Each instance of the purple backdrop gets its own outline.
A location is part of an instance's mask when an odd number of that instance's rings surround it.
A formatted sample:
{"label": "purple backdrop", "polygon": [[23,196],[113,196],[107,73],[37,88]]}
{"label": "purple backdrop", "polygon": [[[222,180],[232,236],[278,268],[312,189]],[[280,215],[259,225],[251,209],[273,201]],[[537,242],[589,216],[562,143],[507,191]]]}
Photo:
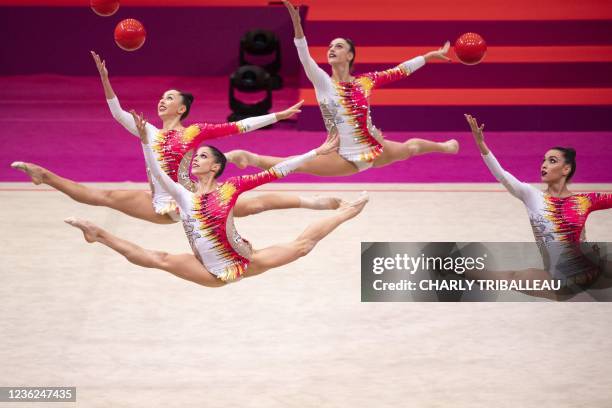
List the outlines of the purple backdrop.
{"label": "purple backdrop", "polygon": [[[156,123],[155,103],[164,90],[177,87],[193,92],[197,99],[189,121],[224,122],[229,112],[227,96],[228,76],[237,66],[239,41],[245,31],[258,27],[275,30],[283,46],[283,72],[287,87],[274,93],[275,111],[296,102],[298,85],[310,87],[303,77],[293,45],[291,25],[283,6],[266,7],[123,8],[114,16],[102,19],[86,7],[0,7],[0,22],[5,36],[0,47],[0,87],[4,91],[0,103],[0,181],[26,180],[23,175],[7,167],[14,160],[36,161],[76,180],[99,181],[145,180],[139,141],[129,135],[110,118],[89,49],[95,49],[107,60],[113,84],[125,108],[136,108]],[[418,137],[439,140],[455,136],[462,142],[462,153],[453,157],[432,155],[365,172],[349,178],[333,178],[323,180],[349,182],[370,181],[408,182],[493,181],[474,149],[462,115],[466,111],[486,122],[491,146],[504,164],[523,181],[538,181],[538,161],[545,150],[552,145],[571,145],[577,148],[580,162],[575,181],[612,182],[612,164],[608,153],[612,135],[612,106],[439,106],[372,106],[374,121],[392,141]],[[501,45],[547,45],[612,44],[609,22],[591,21],[556,22],[314,22],[306,26],[310,45],[324,45],[337,34],[351,36],[358,45],[433,45],[460,32],[474,30],[483,33],[489,42]],[[471,68],[455,64],[434,64],[413,77],[397,83],[398,88],[439,88],[612,87],[611,63],[483,64]],[[303,131],[297,131],[295,122],[278,125],[272,130],[215,141],[224,150],[241,147],[263,154],[286,156],[301,153],[317,145],[325,137],[318,107],[305,107],[297,122]],[[141,20],[148,30],[148,41],[141,50],[131,53],[120,50],[112,39],[115,23],[128,16]],[[360,72],[386,68],[386,64],[357,65]],[[295,175],[286,181],[324,181],[315,177]],[[231,167],[228,174],[237,174],[237,170]]]}
{"label": "purple backdrop", "polygon": [[[9,164],[16,160],[36,162],[70,178],[85,181],[146,181],[140,141],[115,122],[108,111],[98,77],[42,75],[34,76],[0,77],[0,88],[4,90],[0,103],[0,181],[27,181],[25,175],[10,168]],[[557,145],[574,146],[578,153],[578,169],[575,182],[612,182],[612,162],[609,157],[609,147],[612,141],[612,132],[499,132],[495,116],[482,114],[477,116],[487,124],[487,141],[503,165],[521,180],[538,182],[541,157],[548,148]],[[458,119],[457,127],[463,131],[393,132],[383,127],[387,139],[403,141],[413,136],[441,141],[454,136],[461,142],[461,153],[455,156],[436,154],[419,157],[379,169],[372,169],[350,177],[324,178],[302,175],[291,175],[286,182],[453,182],[494,181],[479,156],[460,112],[449,120]],[[142,111],[151,122],[159,126],[159,120],[156,116],[156,102],[164,89],[180,87],[193,91],[196,99],[186,124],[200,121],[223,122],[229,113],[226,96],[227,78],[117,76],[111,80],[124,108]],[[246,149],[262,154],[284,156],[302,153],[315,147],[323,141],[322,121],[318,112],[311,120],[322,128],[316,131],[297,131],[294,122],[282,122],[271,129],[210,141],[224,151],[239,148]],[[275,94],[274,110],[282,109],[296,101],[297,90],[289,88]],[[424,124],[434,125],[440,121],[433,116],[416,118],[404,126],[402,130],[418,128]],[[243,174],[258,171],[252,168],[242,171],[228,165],[228,175]],[[380,109],[375,107],[376,120],[380,119]],[[402,108],[407,114],[413,108]]]}
{"label": "purple backdrop", "polygon": [[[70,75],[92,75],[92,68],[89,50],[95,50],[112,64],[114,75],[203,75],[228,75],[238,67],[239,40],[249,29],[262,28],[274,31],[281,41],[283,61],[281,75],[296,76],[298,69],[298,58],[292,43],[293,31],[285,6],[260,7],[122,7],[115,15],[108,17],[99,17],[88,7],[0,7],[0,25],[4,34],[0,49],[0,75],[17,75],[47,73]],[[125,18],[135,18],[143,23],[147,32],[147,39],[144,46],[136,52],[124,52],[114,44],[113,34],[116,23]]]}

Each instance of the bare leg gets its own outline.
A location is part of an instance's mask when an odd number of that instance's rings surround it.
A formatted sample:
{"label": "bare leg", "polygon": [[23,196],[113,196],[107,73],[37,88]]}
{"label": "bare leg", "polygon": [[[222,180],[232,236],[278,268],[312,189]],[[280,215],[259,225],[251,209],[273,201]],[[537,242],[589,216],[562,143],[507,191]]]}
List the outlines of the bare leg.
{"label": "bare leg", "polygon": [[[323,156],[319,156],[305,163],[296,169],[295,173],[301,173],[310,174],[318,176],[347,176],[357,173],[358,169],[351,163],[343,158],[337,153],[333,153]],[[244,168],[247,166],[253,166],[263,169],[267,169],[291,157],[262,156],[243,150],[235,150],[226,154],[228,161],[233,163],[240,168]]]}
{"label": "bare leg", "polygon": [[299,208],[304,208],[320,210],[335,209],[339,208],[343,201],[339,198],[326,196],[304,197],[283,193],[270,193],[251,198],[247,198],[239,197],[234,210],[234,217],[243,217],[260,213],[265,211],[282,209]]}
{"label": "bare leg", "polygon": [[402,161],[414,156],[435,152],[453,154],[457,153],[459,149],[458,142],[454,139],[441,143],[430,141],[429,140],[413,138],[402,143],[386,140],[382,141],[383,147],[383,152],[374,162],[374,167],[382,167],[397,161]]}
{"label": "bare leg", "polygon": [[245,277],[255,276],[264,272],[270,269],[285,265],[294,261],[306,255],[313,249],[316,244],[340,225],[359,214],[367,203],[368,199],[367,195],[364,195],[357,200],[342,206],[335,214],[311,224],[297,239],[290,243],[276,245],[261,250],[255,251],[251,263],[247,269]]}
{"label": "bare leg", "polygon": [[11,166],[16,169],[24,172],[30,176],[34,184],[46,184],[67,195],[75,201],[85,204],[97,206],[103,206],[111,208],[133,217],[159,224],[170,224],[175,222],[167,215],[161,215],[156,213],[152,204],[151,193],[147,191],[143,191],[129,190],[125,191],[117,190],[103,190],[88,187],[65,178],[63,178],[44,168],[34,164],[19,162],[15,162]]}
{"label": "bare leg", "polygon": [[225,283],[220,280],[210,273],[206,269],[197,259],[193,254],[187,254],[173,255],[165,252],[149,250],[143,248],[133,243],[119,238],[88,221],[81,220],[74,218],[69,218],[64,221],[72,226],[78,228],[83,232],[85,240],[90,243],[98,242],[112,249],[122,255],[130,262],[136,265],[148,268],[154,268],[164,270],[173,274],[178,277],[204,286],[213,287],[223,286]]}

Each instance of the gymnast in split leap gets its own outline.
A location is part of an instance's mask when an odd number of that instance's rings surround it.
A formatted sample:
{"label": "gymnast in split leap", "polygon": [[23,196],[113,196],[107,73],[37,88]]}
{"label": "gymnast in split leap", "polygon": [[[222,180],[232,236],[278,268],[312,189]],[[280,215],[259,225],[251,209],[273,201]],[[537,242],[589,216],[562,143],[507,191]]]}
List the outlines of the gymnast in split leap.
{"label": "gymnast in split leap", "polygon": [[209,287],[218,287],[245,277],[255,276],[273,268],[288,264],[309,253],[317,243],[341,224],[359,214],[368,201],[367,195],[362,195],[358,200],[342,206],[331,215],[310,225],[294,241],[256,250],[236,231],[233,221],[233,210],[239,195],[258,186],[286,176],[299,166],[322,155],[330,154],[338,148],[338,134],[330,134],[321,146],[307,153],[287,160],[257,174],[229,178],[223,182],[216,181],[224,169],[226,162],[225,156],[213,146],[200,145],[191,159],[190,176],[196,180],[195,189],[191,191],[168,176],[156,158],[152,143],[155,133],[146,123],[143,116],[133,115],[141,138],[144,151],[152,165],[150,169],[152,175],[172,197],[179,206],[181,219],[193,253],[176,255],[144,249],[132,243],[119,238],[87,221],[69,218],[67,223],[82,230],[87,241],[101,243],[118,252],[136,265],[164,270],[184,279]]}
{"label": "gymnast in split leap", "polygon": [[[330,43],[327,55],[332,71],[331,77],[319,67],[310,55],[302,27],[298,9],[288,1],[284,1],[292,20],[295,34],[294,40],[300,60],[309,79],[314,87],[328,133],[333,127],[338,129],[340,140],[340,147],[338,153],[318,157],[300,167],[295,171],[322,176],[345,176],[354,174],[372,167],[380,167],[418,155],[435,152],[455,154],[459,147],[457,141],[452,139],[442,143],[414,138],[401,143],[383,139],[382,133],[373,125],[370,113],[369,98],[374,89],[385,84],[407,77],[431,59],[449,60],[446,54],[449,48],[448,42],[440,49],[412,59],[386,71],[369,73],[353,76],[351,71],[355,58],[355,48],[351,40],[344,38],[336,38]],[[248,165],[265,169],[270,168],[286,158],[259,155],[243,150],[236,150],[228,153],[228,160],[242,169]]]}
{"label": "gymnast in split leap", "polygon": [[[543,259],[544,269],[535,268],[519,271],[498,272],[486,271],[474,272],[480,276],[468,276],[469,278],[515,280],[559,280],[563,289],[559,295],[571,295],[593,283],[603,272],[607,275],[609,267],[588,260],[581,246],[586,240],[584,227],[588,216],[594,211],[612,208],[612,193],[572,193],[568,188],[568,184],[576,170],[576,153],[574,149],[563,147],[553,147],[545,153],[540,169],[541,181],[546,184],[546,189],[542,191],[526,183],[520,181],[503,169],[484,141],[484,124],[478,125],[476,118],[465,114],[475,141],[485,163],[495,178],[507,189],[510,194],[522,201],[526,208],[535,239]],[[603,276],[607,282],[600,282],[603,287],[611,287],[610,277]],[[547,295],[542,297],[561,298]]]}
{"label": "gymnast in split leap", "polygon": [[[256,130],[281,120],[287,119],[300,111],[301,102],[281,112],[246,119],[236,122],[219,124],[199,123],[185,126],[181,123],[188,116],[193,100],[192,94],[172,89],[165,92],[159,101],[157,107],[158,115],[163,124],[162,130],[147,123],[148,130],[154,135],[151,141],[154,157],[168,176],[173,180],[188,183],[187,168],[191,154],[185,154],[205,140]],[[35,184],[46,184],[66,194],[73,199],[84,204],[109,207],[134,217],[159,224],[168,224],[177,222],[180,218],[177,205],[170,195],[157,180],[149,176],[150,191],[122,190],[105,190],[89,187],[62,177],[44,168],[34,164],[21,162],[13,162],[12,167],[27,173]],[[332,197],[301,197],[289,194],[270,193],[251,198],[241,198],[236,204],[234,216],[241,217],[273,209],[300,208],[323,209],[337,209],[340,205],[342,200]],[[127,130],[134,135],[139,136],[131,114],[123,110],[109,80],[105,63],[93,50],[91,53],[98,69],[108,105],[113,117]],[[145,155],[148,174],[153,164]]]}

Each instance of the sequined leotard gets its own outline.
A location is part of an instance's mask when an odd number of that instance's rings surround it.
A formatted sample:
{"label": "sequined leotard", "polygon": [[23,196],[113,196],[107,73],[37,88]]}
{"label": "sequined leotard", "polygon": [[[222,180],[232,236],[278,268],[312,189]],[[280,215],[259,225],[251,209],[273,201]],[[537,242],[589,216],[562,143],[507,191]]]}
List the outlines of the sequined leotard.
{"label": "sequined leotard", "polygon": [[194,253],[207,270],[223,281],[230,282],[239,279],[245,272],[249,264],[252,251],[250,244],[239,235],[235,228],[233,220],[233,208],[240,194],[263,184],[282,178],[293,171],[302,164],[316,156],[315,150],[302,155],[286,160],[265,171],[252,175],[232,177],[217,186],[215,190],[206,194],[195,194],[170,178],[161,167],[159,161],[155,159],[155,154],[150,145],[143,145],[145,153],[152,165],[151,170],[153,177],[158,180],[168,193],[174,198],[180,209],[180,214],[187,237]]}
{"label": "sequined leotard", "polygon": [[369,102],[370,94],[374,88],[406,77],[425,64],[425,59],[421,56],[414,58],[386,71],[366,73],[358,76],[351,82],[334,82],[328,74],[318,66],[309,53],[306,37],[299,39],[295,38],[294,42],[306,74],[314,87],[326,127],[328,131],[334,126],[338,129],[340,141],[339,153],[342,157],[351,162],[361,171],[371,167],[374,161],[382,152],[382,133],[372,123]]}
{"label": "sequined leotard", "polygon": [[574,194],[565,198],[553,197],[526,183],[521,182],[502,168],[493,154],[483,155],[485,163],[497,180],[515,197],[523,202],[527,210],[534,236],[542,254],[545,267],[554,278],[563,280],[584,272],[579,261],[578,247],[580,243],[586,240],[584,225],[589,214],[594,211],[612,208],[612,194],[600,193],[588,193]]}
{"label": "sequined leotard", "polygon": [[[260,116],[246,119],[236,122],[217,124],[201,123],[193,124],[182,130],[161,131],[147,122],[147,132],[156,136],[152,138],[151,145],[155,153],[154,157],[166,174],[174,181],[180,181],[188,183],[188,170],[190,155],[185,157],[186,153],[197,146],[205,140],[252,131],[269,125],[276,122],[276,118],[274,114]],[[154,210],[159,214],[168,214],[175,222],[180,219],[176,203],[171,196],[155,178],[151,177],[150,172],[152,165],[145,156],[148,176],[152,193]],[[107,101],[113,117],[127,129],[132,135],[138,136],[138,132],[131,114],[122,109],[116,97]]]}

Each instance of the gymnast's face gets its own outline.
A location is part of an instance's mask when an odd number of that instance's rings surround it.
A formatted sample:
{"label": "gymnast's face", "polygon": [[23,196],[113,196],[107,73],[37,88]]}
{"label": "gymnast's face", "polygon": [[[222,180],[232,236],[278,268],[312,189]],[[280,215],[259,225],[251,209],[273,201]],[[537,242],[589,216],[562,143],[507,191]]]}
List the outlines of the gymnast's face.
{"label": "gymnast's face", "polygon": [[192,161],[191,173],[197,177],[201,177],[205,176],[210,173],[214,177],[216,173],[220,168],[220,164],[215,161],[215,157],[212,153],[210,148],[206,146],[199,148],[193,158]]}
{"label": "gymnast's face", "polygon": [[350,47],[348,43],[342,38],[336,38],[330,43],[327,55],[329,65],[338,65],[349,64],[354,57],[354,53],[350,52]]}
{"label": "gymnast's face", "polygon": [[186,107],[183,103],[182,97],[178,90],[168,90],[163,94],[158,103],[157,109],[158,111],[158,116],[163,119],[166,118],[180,117],[185,111]]}
{"label": "gymnast's face", "polygon": [[563,152],[553,149],[547,151],[543,160],[541,167],[541,181],[549,184],[557,182],[568,175],[571,170],[571,165],[565,163]]}

